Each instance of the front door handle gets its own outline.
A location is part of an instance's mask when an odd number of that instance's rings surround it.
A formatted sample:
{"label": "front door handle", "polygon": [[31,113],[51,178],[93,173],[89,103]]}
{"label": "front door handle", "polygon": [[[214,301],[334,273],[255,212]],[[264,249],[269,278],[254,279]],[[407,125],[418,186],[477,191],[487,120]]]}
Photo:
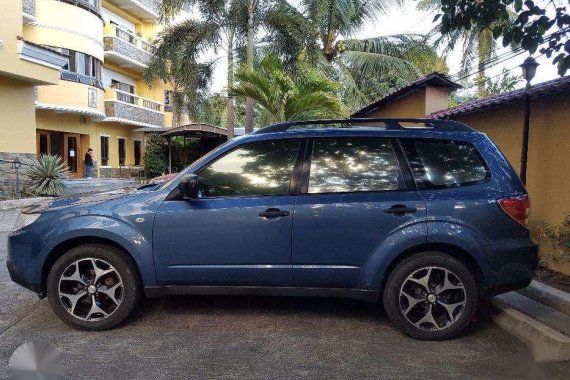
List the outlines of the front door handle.
{"label": "front door handle", "polygon": [[258,213],[258,216],[263,218],[270,219],[289,216],[290,215],[289,211],[284,211],[277,208],[270,208],[266,210]]}
{"label": "front door handle", "polygon": [[403,215],[409,213],[413,213],[417,212],[417,208],[412,207],[408,207],[404,205],[395,205],[391,207],[383,210],[385,213],[389,214],[398,215],[396,216]]}

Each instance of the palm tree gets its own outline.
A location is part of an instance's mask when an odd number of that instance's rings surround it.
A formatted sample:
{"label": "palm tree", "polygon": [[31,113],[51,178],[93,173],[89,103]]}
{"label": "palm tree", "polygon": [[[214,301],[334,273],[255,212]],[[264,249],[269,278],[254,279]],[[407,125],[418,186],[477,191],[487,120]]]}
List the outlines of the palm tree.
{"label": "palm tree", "polygon": [[[479,98],[484,98],[488,96],[486,85],[486,71],[485,62],[494,57],[496,53],[497,45],[490,27],[482,29],[460,30],[453,31],[445,36],[439,36],[435,42],[435,46],[439,46],[446,43],[444,54],[451,52],[459,42],[462,44],[461,74],[465,75],[476,61],[478,70],[477,78],[478,94]],[[418,9],[431,12],[436,12],[442,7],[442,0],[421,0],[418,4]],[[432,33],[436,32],[437,27]]]}
{"label": "palm tree", "polygon": [[434,50],[425,43],[425,37],[416,35],[403,35],[363,39],[345,39],[356,33],[366,21],[375,19],[379,14],[386,13],[391,6],[401,4],[403,0],[300,0],[300,7],[294,7],[286,1],[276,1],[264,20],[268,33],[266,40],[267,48],[286,62],[289,69],[294,70],[299,61],[313,65],[343,84],[342,94],[345,101],[351,108],[356,108],[377,94],[370,94],[363,84],[371,82],[382,83],[393,81],[398,78],[405,82],[415,79],[425,73],[434,71],[433,67],[439,67],[445,71],[447,69],[442,59],[438,57]]}
{"label": "palm tree", "polygon": [[198,58],[208,49],[211,44],[216,42],[218,35],[213,32],[211,23],[206,21],[187,20],[174,26],[168,26],[159,33],[155,42],[157,47],[143,74],[144,81],[151,87],[157,79],[169,84],[173,90],[173,103],[174,125],[178,124],[182,112],[186,108],[191,114],[195,114],[198,100],[203,97],[212,74],[212,62],[200,63]]}
{"label": "palm tree", "polygon": [[275,55],[267,54],[261,61],[257,70],[253,69],[246,65],[242,66],[235,75],[239,82],[229,92],[235,96],[251,97],[261,110],[260,121],[263,125],[282,121],[342,117],[346,116],[347,110],[337,95],[340,85],[336,82],[326,78],[317,70],[304,67],[300,68],[295,75],[287,72],[283,63]]}

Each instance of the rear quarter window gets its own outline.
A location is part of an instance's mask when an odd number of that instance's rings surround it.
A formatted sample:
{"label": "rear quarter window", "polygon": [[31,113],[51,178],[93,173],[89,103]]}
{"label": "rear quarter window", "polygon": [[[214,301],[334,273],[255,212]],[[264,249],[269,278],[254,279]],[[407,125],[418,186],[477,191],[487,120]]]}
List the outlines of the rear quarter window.
{"label": "rear quarter window", "polygon": [[414,178],[420,188],[441,188],[465,186],[485,182],[490,178],[490,173],[484,159],[471,143],[446,140],[406,140],[402,142],[410,164]]}

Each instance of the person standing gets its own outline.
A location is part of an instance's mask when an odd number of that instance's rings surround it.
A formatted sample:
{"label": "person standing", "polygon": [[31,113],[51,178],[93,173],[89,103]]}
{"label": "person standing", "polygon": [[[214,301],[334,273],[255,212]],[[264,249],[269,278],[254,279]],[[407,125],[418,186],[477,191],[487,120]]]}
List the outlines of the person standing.
{"label": "person standing", "polygon": [[93,156],[93,149],[89,148],[85,156],[85,177],[88,178],[92,178],[93,174],[94,167]]}

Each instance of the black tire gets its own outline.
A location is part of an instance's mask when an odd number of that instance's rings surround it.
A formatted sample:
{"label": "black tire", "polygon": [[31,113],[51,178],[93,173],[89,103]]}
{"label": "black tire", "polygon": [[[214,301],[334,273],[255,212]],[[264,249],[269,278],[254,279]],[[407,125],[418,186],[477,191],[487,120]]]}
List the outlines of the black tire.
{"label": "black tire", "polygon": [[[47,280],[47,295],[52,308],[58,317],[67,324],[79,330],[94,330],[99,331],[113,328],[125,320],[134,309],[142,293],[142,287],[135,266],[122,250],[112,246],[103,244],[86,244],[74,248],[67,252],[55,262],[50,271]],[[98,320],[85,320],[72,314],[64,304],[65,298],[60,300],[59,289],[61,276],[78,260],[86,260],[81,262],[88,262],[90,258],[95,259],[98,265],[106,263],[111,265],[122,281],[122,287],[120,291],[120,302],[118,306],[112,303],[103,295],[97,295],[114,308],[108,316]],[[91,295],[87,293],[87,297],[91,300]]]}
{"label": "black tire", "polygon": [[[387,279],[383,293],[383,304],[388,315],[397,327],[413,338],[421,340],[444,340],[452,338],[459,334],[467,327],[476,311],[478,302],[478,289],[473,274],[458,260],[448,255],[438,252],[422,252],[405,259],[394,268]],[[460,288],[442,291],[440,285],[436,285],[424,295],[417,295],[424,287],[408,279],[413,274],[422,280],[426,278],[434,280],[428,272],[427,267],[435,267],[430,271],[436,279],[441,279],[445,276],[452,279],[456,285],[463,285],[463,292]],[[438,318],[433,318],[438,325],[439,331],[431,322],[423,323],[423,315],[428,309],[431,316],[432,307]],[[451,304],[461,300],[463,294],[465,303],[452,309],[451,313],[456,315],[450,317],[446,308],[442,307],[442,303]],[[412,301],[407,297],[400,294],[400,290],[406,290],[407,295],[413,290],[415,295]],[[449,302],[444,298],[454,297],[455,301]],[[434,295],[437,288],[441,293]],[[433,294],[429,302],[427,296]],[[408,309],[405,316],[403,308]],[[452,271],[451,276],[445,270]],[[412,323],[414,315],[416,325]],[[421,302],[415,303],[418,298]],[[417,285],[419,289],[413,288]]]}

